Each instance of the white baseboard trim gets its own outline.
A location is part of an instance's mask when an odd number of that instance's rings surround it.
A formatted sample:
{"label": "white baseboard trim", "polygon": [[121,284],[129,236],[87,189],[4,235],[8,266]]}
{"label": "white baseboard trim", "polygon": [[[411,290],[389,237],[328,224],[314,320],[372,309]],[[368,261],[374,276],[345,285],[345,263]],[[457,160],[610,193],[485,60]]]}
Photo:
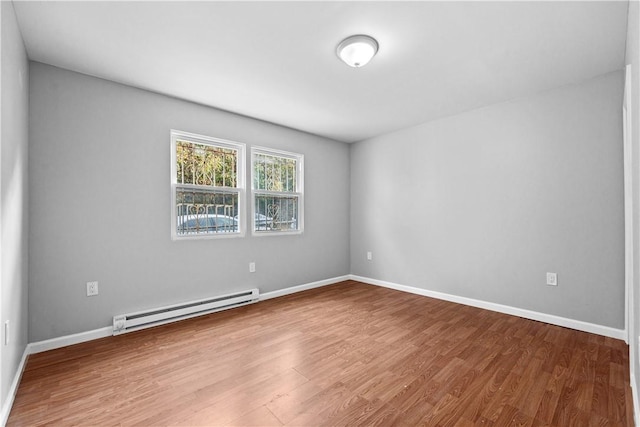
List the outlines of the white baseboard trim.
{"label": "white baseboard trim", "polygon": [[638,397],[638,390],[637,390],[635,385],[636,383],[634,374],[631,374],[630,379],[630,383],[632,391],[632,397],[634,409],[634,425],[638,425],[638,417],[640,414],[640,403]]}
{"label": "white baseboard trim", "polygon": [[[260,301],[271,299],[348,280],[353,280],[369,284],[448,301],[476,307],[570,328],[623,340],[626,334],[624,330],[617,329],[585,322],[499,304],[398,284],[350,274],[269,292],[260,295]],[[113,332],[112,326],[27,344],[25,350],[8,395],[0,414],[0,426],[4,426],[7,421],[25,365],[27,356],[29,355],[110,336]],[[634,414],[640,414],[638,396],[633,375],[631,381],[634,405]]]}
{"label": "white baseboard trim", "polygon": [[338,283],[342,281],[348,280],[352,277],[349,275],[345,275],[323,280],[296,286],[286,288],[274,291],[263,293],[260,294],[260,301],[266,300],[283,296],[307,290]]}
{"label": "white baseboard trim", "polygon": [[67,346],[106,337],[113,335],[113,327],[111,326],[93,330],[70,335],[60,337],[41,341],[28,344],[27,350],[30,354],[34,354]]}
{"label": "white baseboard trim", "polygon": [[[0,426],[4,427],[8,419],[17,391],[26,364],[26,360],[29,355],[90,341],[101,338],[108,337],[113,335],[113,327],[109,326],[93,330],[46,340],[30,343],[26,347],[16,373],[7,397],[2,407],[2,412],[0,412]],[[260,295],[260,301],[266,300],[332,284],[351,279],[349,275],[345,275],[301,285],[291,287],[265,293]]]}
{"label": "white baseboard trim", "polygon": [[[33,354],[55,349],[96,339],[107,337],[113,335],[113,330],[112,326],[102,328],[93,330],[31,343],[26,347],[27,354]],[[265,293],[260,295],[260,301],[278,297],[344,281],[349,279],[350,275],[346,275],[282,289]]]}
{"label": "white baseboard trim", "polygon": [[577,320],[562,317],[509,306],[465,297],[398,284],[354,275],[349,275],[350,279],[368,284],[379,286],[438,299],[471,306],[516,316],[582,331],[618,339],[624,340],[626,335],[626,331],[622,329],[618,329]]}
{"label": "white baseboard trim", "polygon": [[19,384],[26,364],[26,360],[29,354],[28,352],[29,348],[27,344],[24,351],[23,355],[17,369],[6,398],[2,406],[2,410],[0,414],[0,426],[4,427],[7,423],[14,400],[16,396]]}

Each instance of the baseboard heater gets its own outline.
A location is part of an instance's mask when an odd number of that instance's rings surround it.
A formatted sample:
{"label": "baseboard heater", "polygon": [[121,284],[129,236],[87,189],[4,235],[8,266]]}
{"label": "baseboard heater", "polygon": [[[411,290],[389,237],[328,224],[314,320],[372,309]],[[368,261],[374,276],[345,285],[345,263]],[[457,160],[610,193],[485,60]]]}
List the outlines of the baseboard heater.
{"label": "baseboard heater", "polygon": [[250,289],[245,291],[194,301],[127,314],[119,315],[113,317],[113,335],[117,335],[164,324],[233,308],[257,302],[259,299],[259,289]]}

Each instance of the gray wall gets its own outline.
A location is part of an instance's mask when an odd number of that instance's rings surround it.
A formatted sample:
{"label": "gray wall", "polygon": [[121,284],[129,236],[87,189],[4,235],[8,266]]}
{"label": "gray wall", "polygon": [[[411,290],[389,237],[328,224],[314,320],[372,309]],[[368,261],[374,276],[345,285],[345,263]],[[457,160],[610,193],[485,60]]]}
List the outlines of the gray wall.
{"label": "gray wall", "polygon": [[[171,304],[256,286],[265,292],[349,274],[349,147],[345,144],[160,95],[37,63],[31,63],[30,86],[30,279],[29,296],[30,342],[86,331],[110,325],[114,314]],[[189,241],[170,241],[170,132],[171,128],[242,142],[249,148],[256,145],[302,153],[305,157],[305,230],[302,235]],[[100,296],[86,297],[86,281],[99,280]],[[249,261],[256,261],[257,272],[252,274],[247,271]]]}
{"label": "gray wall", "polygon": [[[632,324],[633,334],[630,338],[629,343],[632,354],[635,354],[635,360],[631,360],[631,371],[635,376],[635,389],[640,391],[640,382],[638,376],[640,365],[638,360],[640,354],[637,350],[640,331],[640,137],[640,26],[640,2],[630,0],[627,31],[626,64],[632,64],[632,108],[633,120],[632,124],[633,180],[633,201],[634,251],[633,286],[634,290],[632,303],[634,316],[630,321]],[[636,413],[636,420],[640,416]]]}
{"label": "gray wall", "polygon": [[4,331],[0,343],[1,361],[0,402],[5,403],[10,385],[14,378],[27,343],[28,321],[27,315],[28,257],[27,175],[28,171],[28,79],[29,67],[22,39],[18,29],[12,2],[1,1],[0,5],[1,25],[1,67],[0,106],[1,112],[0,125],[1,129],[0,160],[0,243],[1,247],[0,268],[0,320],[10,322],[9,344],[4,347]]}
{"label": "gray wall", "polygon": [[[356,275],[482,300],[622,329],[624,322],[623,160],[621,126],[622,72],[614,72],[577,85],[572,85],[526,98],[483,108],[357,143],[351,146],[351,272]],[[546,272],[558,272],[559,287],[546,286]],[[366,251],[373,251],[373,261],[366,261]]]}

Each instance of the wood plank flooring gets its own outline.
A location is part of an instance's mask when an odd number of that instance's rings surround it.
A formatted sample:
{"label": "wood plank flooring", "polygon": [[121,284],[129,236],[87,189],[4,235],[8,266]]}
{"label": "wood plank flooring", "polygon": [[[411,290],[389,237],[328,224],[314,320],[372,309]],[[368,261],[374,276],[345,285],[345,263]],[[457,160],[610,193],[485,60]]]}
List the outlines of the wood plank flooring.
{"label": "wood plank flooring", "polygon": [[633,422],[627,346],[621,341],[475,308],[349,281],[248,306],[116,337],[111,337],[30,356],[8,422],[8,426],[69,425],[309,426],[373,425],[398,426],[632,426]]}

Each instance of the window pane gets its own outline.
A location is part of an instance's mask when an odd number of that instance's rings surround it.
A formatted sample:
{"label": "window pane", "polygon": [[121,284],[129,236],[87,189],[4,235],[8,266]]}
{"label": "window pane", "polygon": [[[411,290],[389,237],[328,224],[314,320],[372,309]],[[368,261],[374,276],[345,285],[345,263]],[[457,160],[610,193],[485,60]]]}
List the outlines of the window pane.
{"label": "window pane", "polygon": [[182,140],[176,140],[176,158],[177,184],[188,184],[223,187],[237,187],[237,160],[238,154],[237,150],[190,142]]}
{"label": "window pane", "polygon": [[255,195],[255,231],[276,231],[299,230],[298,219],[298,204],[299,200],[297,196],[283,196],[261,195]]}
{"label": "window pane", "polygon": [[190,235],[220,233],[239,232],[238,221],[238,194],[203,190],[184,189],[176,188],[176,230],[178,235]]}
{"label": "window pane", "polygon": [[296,174],[297,168],[296,166],[297,160],[290,158],[259,153],[255,155],[253,164],[254,170],[254,189],[259,190],[285,192],[296,192]]}

